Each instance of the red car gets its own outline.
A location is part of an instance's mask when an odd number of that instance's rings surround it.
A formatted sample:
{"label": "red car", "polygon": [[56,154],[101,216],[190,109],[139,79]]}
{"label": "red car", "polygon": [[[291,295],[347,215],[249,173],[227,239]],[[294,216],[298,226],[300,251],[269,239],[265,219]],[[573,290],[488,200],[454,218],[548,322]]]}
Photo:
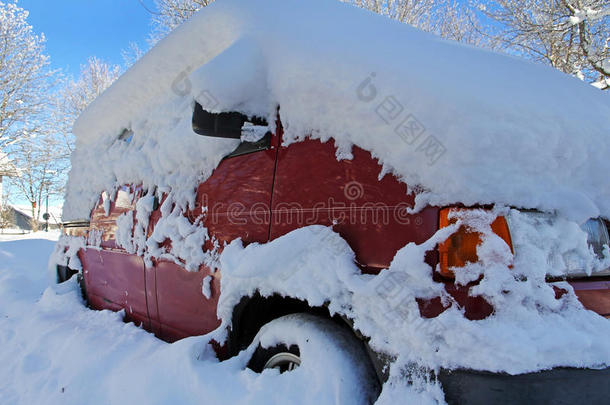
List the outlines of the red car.
{"label": "red car", "polygon": [[[214,249],[213,239],[221,246],[240,237],[244,243],[267,243],[301,227],[318,224],[330,227],[344,238],[355,253],[357,264],[363,273],[374,275],[389,267],[397,251],[410,242],[421,244],[451,222],[449,213],[464,207],[428,207],[415,214],[406,214],[406,208],[413,206],[415,194],[391,174],[379,179],[381,168],[369,152],[354,147],[352,160],[336,160],[334,143],[310,140],[283,146],[281,118],[278,113],[276,130],[256,142],[243,142],[223,160],[210,177],[197,188],[196,207],[183,213],[191,224],[201,219],[210,234],[203,251]],[[120,188],[108,207],[103,204],[109,198],[101,198],[88,222],[64,223],[65,234],[73,236],[102,235],[96,246],[82,248],[78,254],[83,267],[81,272],[62,266],[58,266],[58,280],[62,282],[78,272],[83,292],[90,307],[96,309],[125,310],[125,321],[132,321],[169,343],[188,336],[207,334],[220,326],[217,311],[221,275],[203,264],[195,273],[172,261],[160,258],[147,263],[142,255],[128,252],[117,243],[117,219],[127,213],[136,221],[135,205],[144,192],[140,186],[126,185]],[[462,370],[442,371],[439,376],[449,403],[514,403],[525,398],[528,403],[592,403],[609,395],[608,370],[557,369],[515,376]],[[338,328],[352,331],[353,344],[361,348],[361,362],[375,372],[379,381],[384,381],[386,358],[368,348],[367,337],[352,329],[351,319],[331,314],[326,306],[312,307],[302,300],[278,295],[264,296],[257,294],[245,298],[235,307],[228,341],[216,348],[221,359],[234,355],[249,345],[262,326],[289,314],[307,313],[326,319]],[[495,309],[482,297],[468,294],[477,281],[461,287],[454,284],[452,271],[468,262],[476,262],[479,236],[463,228],[427,256],[426,263],[439,270],[433,276],[457,302],[468,319],[481,320],[491,315]],[[238,113],[210,114],[197,105],[193,115],[193,131],[204,136],[239,137],[246,117]],[[569,280],[584,306],[606,317],[610,317],[610,278],[606,275]],[[286,371],[299,364],[298,352],[285,347],[275,351],[257,352],[251,363],[251,368],[278,367]],[[423,318],[436,317],[446,309],[440,300],[418,300],[420,312]],[[512,249],[510,229],[504,217],[498,217],[491,227]],[[147,228],[147,236],[152,235],[159,220],[164,197],[155,199]],[[596,220],[589,223],[590,233],[602,232],[602,242],[608,239],[604,221]],[[207,300],[201,293],[208,276],[212,279]],[[259,126],[267,123],[254,120]]]}

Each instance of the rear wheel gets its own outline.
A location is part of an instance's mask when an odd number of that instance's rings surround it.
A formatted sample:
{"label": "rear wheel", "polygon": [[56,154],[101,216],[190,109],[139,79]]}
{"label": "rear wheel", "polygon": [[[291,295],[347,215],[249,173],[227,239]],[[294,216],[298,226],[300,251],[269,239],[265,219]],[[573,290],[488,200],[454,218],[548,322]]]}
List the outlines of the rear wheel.
{"label": "rear wheel", "polygon": [[83,299],[87,305],[88,303],[87,293],[86,291],[84,279],[83,275],[79,271],[73,270],[66,266],[62,266],[58,265],[57,268],[57,283],[61,283],[70,280],[75,274],[77,278],[77,282],[79,285]]}
{"label": "rear wheel", "polygon": [[380,387],[375,370],[362,342],[356,338],[352,332],[330,320],[305,313],[300,313],[280,317],[263,326],[253,341],[257,346],[248,365],[254,371],[261,372],[267,369],[275,369],[282,373],[288,373],[298,369],[306,369],[300,375],[307,376],[309,372],[314,375],[328,374],[327,383],[333,392],[346,394],[337,396],[341,403],[348,400],[353,403],[372,404],[379,394]]}
{"label": "rear wheel", "polygon": [[300,366],[301,360],[299,356],[290,352],[286,351],[282,351],[272,356],[263,367],[265,369],[277,369],[281,372],[287,371],[291,371]]}
{"label": "rear wheel", "polygon": [[66,266],[58,265],[57,268],[57,281],[58,283],[62,283],[70,279],[73,275],[78,274],[78,271],[70,269],[70,268]]}

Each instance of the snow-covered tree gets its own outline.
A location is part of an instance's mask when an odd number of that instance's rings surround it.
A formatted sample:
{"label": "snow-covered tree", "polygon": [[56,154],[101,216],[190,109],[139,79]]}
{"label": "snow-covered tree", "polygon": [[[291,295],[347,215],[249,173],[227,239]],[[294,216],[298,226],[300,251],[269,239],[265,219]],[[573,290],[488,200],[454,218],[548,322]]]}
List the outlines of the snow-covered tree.
{"label": "snow-covered tree", "polygon": [[[339,0],[377,13],[437,34],[445,38],[476,44],[480,43],[481,36],[476,34],[476,30],[472,29],[474,20],[474,15],[469,8],[453,0]],[[154,31],[152,35],[152,42],[155,42],[189,18],[197,11],[213,2],[215,0],[155,0],[158,12],[153,12]]]}
{"label": "snow-covered tree", "polygon": [[340,0],[342,1],[374,12],[438,35],[444,38],[452,39],[457,41],[480,45],[483,38],[475,28],[477,24],[474,14],[468,6],[454,0]]}
{"label": "snow-covered tree", "polygon": [[16,122],[22,136],[20,141],[10,145],[9,156],[18,170],[19,175],[10,179],[10,183],[15,195],[27,200],[31,204],[32,226],[36,231],[42,214],[42,203],[47,195],[56,196],[63,194],[67,170],[69,169],[69,158],[74,146],[74,137],[72,133],[72,127],[75,121],[90,103],[116,80],[120,74],[120,66],[110,65],[93,56],[82,66],[80,76],[76,79],[65,80],[52,94],[47,93],[47,101],[39,113],[27,120],[27,125],[22,121]]}
{"label": "snow-covered tree", "polygon": [[574,75],[593,84],[600,89],[610,89],[610,1],[606,0],[500,0],[488,1],[474,1],[483,15],[491,20],[482,33],[494,40],[507,51],[550,65],[566,73]]}
{"label": "snow-covered tree", "polygon": [[130,42],[127,48],[126,48],[121,51],[121,55],[123,59],[125,68],[129,68],[134,64],[144,55],[145,51],[139,47],[139,45],[135,42]]}
{"label": "snow-covered tree", "polygon": [[49,58],[45,53],[45,40],[44,35],[36,35],[27,21],[28,12],[19,7],[15,1],[4,2],[0,1],[0,150],[5,150],[10,145],[21,139],[24,132],[31,133],[35,131],[37,117],[44,112],[47,100],[48,91],[51,87],[54,73],[48,69]]}
{"label": "snow-covered tree", "polygon": [[95,57],[88,58],[87,63],[81,66],[80,75],[77,79],[71,79],[65,82],[61,89],[56,93],[56,110],[54,113],[54,119],[56,132],[61,135],[64,140],[67,156],[73,151],[74,145],[74,138],[72,134],[72,127],[77,118],[87,107],[90,103],[113,83],[121,74],[121,66],[109,64]]}
{"label": "snow-covered tree", "polygon": [[20,142],[15,144],[11,155],[18,171],[18,175],[10,179],[11,185],[21,198],[25,199],[31,204],[32,230],[37,231],[41,218],[43,201],[47,196],[62,195],[64,186],[64,175],[66,168],[66,161],[63,157],[63,150],[57,137],[51,131],[35,137],[26,137]]}
{"label": "snow-covered tree", "polygon": [[0,205],[0,229],[3,230],[12,226],[15,220],[14,217],[14,213],[8,205]]}
{"label": "snow-covered tree", "polygon": [[185,21],[201,8],[210,4],[215,0],[154,0],[158,11],[153,13],[153,19],[154,29],[151,37],[152,43],[156,42]]}

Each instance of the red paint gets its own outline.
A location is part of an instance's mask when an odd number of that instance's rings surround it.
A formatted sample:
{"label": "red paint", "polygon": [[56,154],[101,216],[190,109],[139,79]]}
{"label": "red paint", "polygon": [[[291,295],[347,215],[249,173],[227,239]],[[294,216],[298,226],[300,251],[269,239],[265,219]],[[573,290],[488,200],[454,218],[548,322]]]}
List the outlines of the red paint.
{"label": "red paint", "polygon": [[217,328],[221,322],[215,317],[219,288],[219,284],[216,278],[212,286],[213,296],[208,300],[202,295],[202,279],[209,274],[208,269],[203,268],[196,272],[189,272],[172,262],[161,260],[156,263],[155,267],[157,287],[156,294],[158,306],[158,319],[161,329],[160,336],[169,341],[177,340],[185,337],[204,334]]}
{"label": "red paint", "polygon": [[445,285],[445,289],[454,301],[443,305],[440,297],[436,297],[432,299],[417,299],[418,304],[421,316],[425,318],[433,318],[439,315],[455,303],[459,309],[464,311],[464,316],[470,320],[478,320],[485,319],[493,313],[494,309],[483,297],[470,295],[470,289],[476,285],[476,282],[465,286],[457,286],[451,282],[446,280],[440,280],[436,277],[438,282],[443,282]]}
{"label": "red paint", "polygon": [[146,285],[144,275],[144,266],[143,259],[135,255],[131,255],[121,250],[104,250],[86,249],[81,256],[83,261],[84,275],[88,296],[93,307],[99,309],[110,309],[114,310],[118,308],[125,309],[126,318],[141,323],[149,329],[149,317],[146,296]]}
{"label": "red paint", "polygon": [[331,225],[350,245],[355,252],[359,263],[378,270],[388,267],[396,252],[410,242],[422,243],[431,237],[438,228],[438,209],[434,207],[427,208],[416,214],[410,215],[405,211],[414,205],[414,194],[408,194],[406,185],[397,181],[393,175],[386,175],[379,180],[381,167],[371,154],[357,147],[353,147],[353,159],[338,161],[335,156],[335,148],[332,142],[322,143],[316,140],[306,140],[280,149],[274,185],[271,240],[300,227],[316,224]]}
{"label": "red paint", "polygon": [[580,281],[574,281],[570,282],[575,291],[575,293],[581,302],[585,307],[598,313],[603,316],[610,318],[610,280],[582,280]]}

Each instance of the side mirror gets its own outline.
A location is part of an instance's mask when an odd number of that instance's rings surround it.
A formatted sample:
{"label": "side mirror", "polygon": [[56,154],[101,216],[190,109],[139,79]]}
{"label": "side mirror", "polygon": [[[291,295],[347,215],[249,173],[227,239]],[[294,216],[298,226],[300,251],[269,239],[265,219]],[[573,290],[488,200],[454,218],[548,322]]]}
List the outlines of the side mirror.
{"label": "side mirror", "polygon": [[245,115],[237,112],[219,113],[215,114],[204,110],[200,104],[196,103],[193,114],[192,123],[192,127],[194,132],[200,135],[207,136],[225,138],[240,139],[243,125],[249,119]]}

